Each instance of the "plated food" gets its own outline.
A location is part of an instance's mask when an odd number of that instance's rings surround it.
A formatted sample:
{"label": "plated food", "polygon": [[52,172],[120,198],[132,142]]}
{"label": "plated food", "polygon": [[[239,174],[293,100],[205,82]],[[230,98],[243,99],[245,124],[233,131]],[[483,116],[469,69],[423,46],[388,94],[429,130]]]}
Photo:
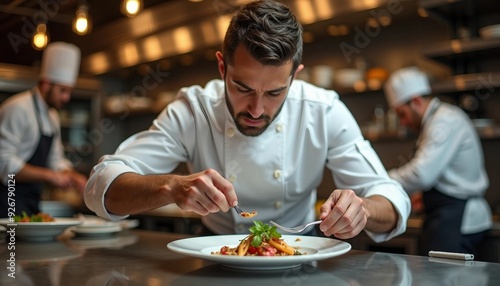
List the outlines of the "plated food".
{"label": "plated food", "polygon": [[226,267],[248,271],[263,271],[288,269],[296,267],[300,267],[303,263],[322,260],[338,256],[348,252],[351,248],[351,244],[339,240],[330,238],[298,235],[282,235],[281,239],[285,241],[292,247],[300,251],[302,255],[265,256],[249,255],[240,256],[236,255],[215,255],[214,253],[220,251],[223,246],[227,246],[236,247],[240,242],[248,237],[249,235],[235,234],[229,235],[221,235],[193,237],[172,241],[167,244],[168,249],[173,252],[214,262],[219,263]]}
{"label": "plated food", "polygon": [[282,236],[277,230],[275,226],[267,225],[260,221],[254,221],[254,225],[249,229],[250,234],[242,240],[236,247],[224,246],[218,251],[213,252],[212,254],[223,255],[252,256],[279,256],[302,255],[302,253],[298,251],[298,249],[291,246],[281,238]]}
{"label": "plated food", "polygon": [[46,213],[40,213],[31,215],[27,215],[27,213],[23,211],[22,215],[18,215],[14,216],[14,222],[54,222],[55,220],[52,216]]}

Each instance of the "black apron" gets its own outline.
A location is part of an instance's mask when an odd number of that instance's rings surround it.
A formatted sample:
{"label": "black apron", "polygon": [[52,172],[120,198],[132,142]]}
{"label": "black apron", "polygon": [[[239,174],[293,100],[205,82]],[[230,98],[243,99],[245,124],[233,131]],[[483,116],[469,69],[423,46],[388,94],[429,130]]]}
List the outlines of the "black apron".
{"label": "black apron", "polygon": [[[15,203],[15,209],[14,213],[17,215],[21,215],[23,210],[29,215],[40,213],[39,212],[39,203],[43,190],[43,183],[21,183],[16,180],[14,195]],[[51,147],[53,139],[53,134],[49,136],[43,135],[40,123],[41,119],[38,108],[38,104],[33,93],[33,99],[35,107],[35,112],[37,116],[40,134],[40,138],[38,144],[34,153],[30,159],[25,163],[40,167],[47,167],[47,160]],[[0,217],[8,217],[8,214],[14,210],[8,208],[8,199],[7,194],[8,188],[2,182],[2,196],[0,196],[0,207],[1,205]]]}
{"label": "black apron", "polygon": [[[434,187],[432,189],[423,192],[423,202],[425,209],[425,217],[422,232],[422,236],[420,248],[421,255],[428,255],[428,252],[432,250],[438,251],[461,252],[467,252],[462,246],[462,239],[461,228],[465,205],[467,200],[459,199],[444,194]],[[428,121],[434,115],[439,106],[438,104],[429,112]]]}
{"label": "black apron", "polygon": [[461,228],[464,211],[467,200],[459,199],[443,194],[434,187],[430,190],[423,192],[423,201],[425,208],[425,218],[423,226],[421,243],[422,255],[427,255],[429,251],[434,250],[438,251],[459,252],[463,253],[468,251],[462,246],[462,239]]}

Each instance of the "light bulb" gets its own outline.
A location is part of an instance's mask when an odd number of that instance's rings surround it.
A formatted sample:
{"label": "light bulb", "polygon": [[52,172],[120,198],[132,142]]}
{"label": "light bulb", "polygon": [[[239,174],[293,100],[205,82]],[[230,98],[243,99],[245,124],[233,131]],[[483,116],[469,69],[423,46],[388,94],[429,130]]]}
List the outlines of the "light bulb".
{"label": "light bulb", "polygon": [[138,14],[141,10],[143,5],[142,0],[122,0],[121,11],[123,14],[129,17],[133,17]]}
{"label": "light bulb", "polygon": [[32,45],[35,49],[40,50],[44,49],[47,45],[49,40],[49,38],[47,34],[47,26],[44,24],[40,24],[37,26],[37,30],[33,37],[32,41]]}
{"label": "light bulb", "polygon": [[81,5],[76,12],[76,13],[75,17],[73,21],[73,30],[76,34],[80,35],[84,35],[89,33],[91,30],[91,21],[90,17],[88,13],[88,7],[84,5]]}

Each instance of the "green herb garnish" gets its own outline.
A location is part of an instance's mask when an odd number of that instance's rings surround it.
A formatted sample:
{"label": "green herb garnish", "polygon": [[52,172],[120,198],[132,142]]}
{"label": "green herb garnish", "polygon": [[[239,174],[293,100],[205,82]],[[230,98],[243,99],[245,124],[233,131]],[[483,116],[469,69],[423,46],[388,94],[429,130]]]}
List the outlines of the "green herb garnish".
{"label": "green herb garnish", "polygon": [[14,217],[14,221],[17,222],[44,222],[54,220],[47,214],[43,214],[41,213],[37,214],[29,215],[24,211],[22,211],[22,215],[15,215]]}
{"label": "green herb garnish", "polygon": [[249,230],[252,235],[252,240],[251,245],[255,247],[256,247],[260,246],[263,240],[269,240],[272,238],[281,238],[281,235],[277,230],[275,226],[271,226],[263,223],[264,222],[258,221],[252,221],[254,222],[254,226],[250,227]]}

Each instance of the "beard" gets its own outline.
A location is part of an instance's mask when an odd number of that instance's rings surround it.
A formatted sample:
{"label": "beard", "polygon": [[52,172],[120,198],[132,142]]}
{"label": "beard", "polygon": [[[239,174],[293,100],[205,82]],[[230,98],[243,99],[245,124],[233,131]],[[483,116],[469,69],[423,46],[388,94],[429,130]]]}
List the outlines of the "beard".
{"label": "beard", "polygon": [[[234,113],[234,109],[229,99],[226,85],[224,87],[226,103],[228,109],[239,132],[246,136],[255,137],[261,135],[269,126],[272,122],[280,113],[284,105],[284,101],[272,119],[270,116],[264,114],[258,117],[259,118],[254,118],[250,113],[246,112],[241,112],[237,114]],[[244,121],[245,117],[251,120],[262,120],[266,123],[261,127],[252,127],[244,125]]]}
{"label": "beard", "polygon": [[57,94],[56,96],[54,89],[54,87],[52,84],[47,92],[46,101],[46,102],[49,108],[53,108],[57,110],[60,110],[63,106],[60,105],[56,99]]}
{"label": "beard", "polygon": [[[240,122],[244,122],[244,118],[254,119],[255,120],[249,113],[240,113],[235,116],[233,114],[233,119],[238,130],[244,135],[253,137],[258,136],[264,132],[268,127],[272,121],[269,116],[261,116],[258,118],[256,120],[264,120],[265,123],[263,127],[251,127],[245,126]],[[229,107],[232,104],[228,103]]]}
{"label": "beard", "polygon": [[[271,117],[264,115],[262,115],[258,118],[254,118],[247,112],[243,112],[236,114],[234,113],[234,109],[230,101],[227,90],[227,87],[224,87],[225,92],[226,104],[228,109],[239,132],[246,136],[254,137],[259,135],[263,133],[271,123]],[[253,127],[245,126],[243,122],[244,122],[244,118],[255,120],[264,120],[265,124],[261,127]]]}
{"label": "beard", "polygon": [[[254,118],[250,113],[246,112],[241,112],[235,115],[234,109],[229,98],[227,89],[226,80],[226,76],[227,76],[226,72],[227,66],[224,73],[224,88],[226,105],[232,117],[239,132],[246,136],[255,137],[261,135],[270,125],[273,121],[280,113],[284,105],[285,100],[281,105],[277,111],[272,118],[270,116],[263,114],[257,118]],[[261,127],[250,127],[245,125],[244,121],[245,117],[251,120],[262,120],[266,123]],[[291,79],[293,81],[293,75]]]}

